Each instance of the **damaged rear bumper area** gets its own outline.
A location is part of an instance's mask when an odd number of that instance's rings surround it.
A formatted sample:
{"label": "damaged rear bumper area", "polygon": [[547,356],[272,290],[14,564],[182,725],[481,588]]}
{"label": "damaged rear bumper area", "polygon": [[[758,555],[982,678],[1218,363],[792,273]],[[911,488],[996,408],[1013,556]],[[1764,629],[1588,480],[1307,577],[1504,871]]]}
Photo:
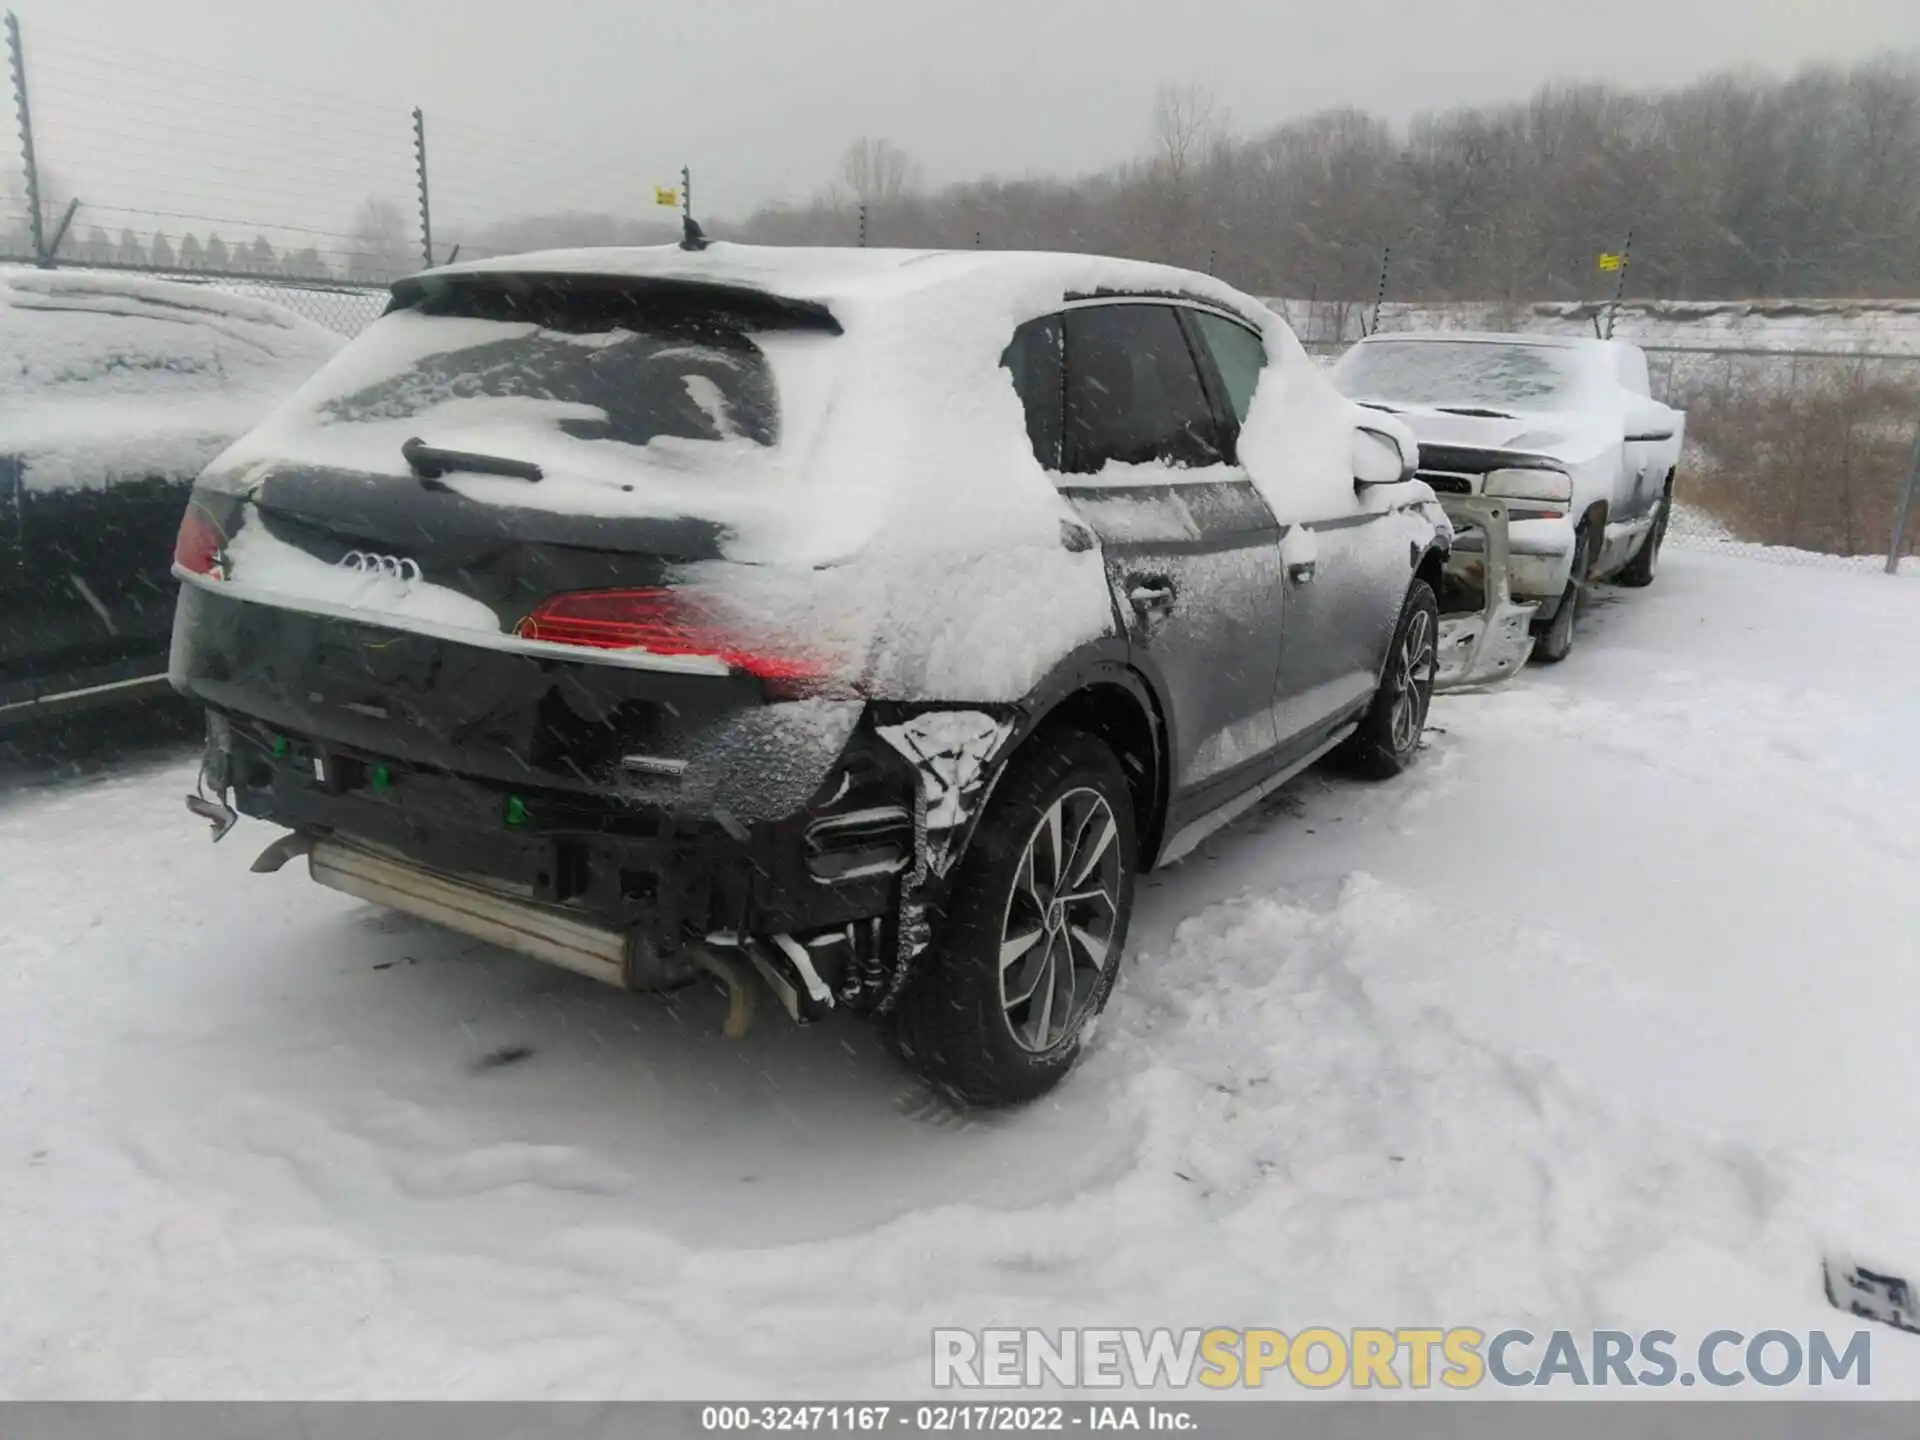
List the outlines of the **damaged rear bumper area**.
{"label": "damaged rear bumper area", "polygon": [[1532,625],[1539,609],[1539,601],[1515,599],[1510,514],[1506,502],[1477,495],[1442,494],[1439,499],[1456,531],[1455,552],[1448,566],[1440,627],[1436,690],[1455,690],[1496,685],[1519,673],[1533,651]]}
{"label": "damaged rear bumper area", "polygon": [[[412,641],[375,628],[252,605],[176,630],[172,682],[208,709],[209,746],[192,808],[223,834],[239,813],[290,829],[254,866],[269,871],[303,855],[314,881],[617,986],[650,991],[708,972],[720,978],[734,999],[730,1029],[751,1021],[753,994],[770,990],[794,1019],[807,1022],[838,1006],[874,1014],[890,1007],[929,934],[927,920],[1014,723],[1011,716],[813,700],[717,707],[678,730],[672,719],[700,714],[701,694],[665,698],[680,679],[637,669],[533,659],[435,642],[412,669],[392,656]],[[336,652],[384,645],[384,683],[368,692]],[[591,745],[555,746],[541,728],[594,735]],[[443,702],[433,677],[463,677]],[[350,707],[380,704],[384,721]]]}

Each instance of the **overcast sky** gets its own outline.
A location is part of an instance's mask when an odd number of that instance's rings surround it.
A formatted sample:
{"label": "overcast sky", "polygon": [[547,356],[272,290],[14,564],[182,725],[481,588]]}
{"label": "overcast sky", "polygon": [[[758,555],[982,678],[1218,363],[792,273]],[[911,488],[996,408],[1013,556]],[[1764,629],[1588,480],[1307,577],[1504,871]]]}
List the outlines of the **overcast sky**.
{"label": "overcast sky", "polygon": [[1096,169],[1139,150],[1156,86],[1194,82],[1212,89],[1244,132],[1335,105],[1356,104],[1398,121],[1430,108],[1521,96],[1545,81],[1587,78],[1663,86],[1728,66],[1787,71],[1810,59],[1848,60],[1887,46],[1920,47],[1920,0],[945,0],[533,0],[13,0],[25,33],[42,159],[113,228],[138,209],[338,231],[363,193],[404,194],[409,171],[408,106],[426,110],[436,206],[448,226],[471,216],[558,209],[646,212],[652,185],[691,163],[700,211],[733,215],[767,199],[803,197],[830,178],[839,151],[859,133],[889,137],[920,159],[931,181]]}

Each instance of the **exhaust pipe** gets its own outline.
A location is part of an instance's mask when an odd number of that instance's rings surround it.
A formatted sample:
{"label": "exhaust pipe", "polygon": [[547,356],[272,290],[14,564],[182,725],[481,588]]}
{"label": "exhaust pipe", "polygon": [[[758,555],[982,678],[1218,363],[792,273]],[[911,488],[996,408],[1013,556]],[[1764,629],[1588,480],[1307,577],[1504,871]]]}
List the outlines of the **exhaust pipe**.
{"label": "exhaust pipe", "polygon": [[[624,989],[640,989],[638,941],[621,932],[590,924],[565,909],[503,893],[425,869],[370,848],[333,839],[295,834],[274,843],[254,864],[255,871],[271,873],[300,852],[307,855],[311,878],[319,884]],[[756,974],[798,1024],[821,1018],[833,1005],[833,997],[804,948],[787,935],[776,935],[768,942],[719,934],[708,937],[710,946],[689,946],[686,958],[718,980],[728,995],[729,1009],[723,1032],[733,1039],[745,1034],[755,1020]]]}

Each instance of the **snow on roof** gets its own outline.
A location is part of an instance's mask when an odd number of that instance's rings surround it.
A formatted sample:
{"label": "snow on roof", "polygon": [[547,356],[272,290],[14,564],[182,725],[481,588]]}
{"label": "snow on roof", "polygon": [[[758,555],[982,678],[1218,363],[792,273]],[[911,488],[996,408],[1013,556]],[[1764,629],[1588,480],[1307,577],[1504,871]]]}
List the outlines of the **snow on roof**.
{"label": "snow on roof", "polygon": [[1102,292],[1179,294],[1258,318],[1266,309],[1260,302],[1211,277],[1170,266],[1091,255],[1059,252],[906,250],[841,247],[780,247],[713,242],[703,251],[689,251],[677,246],[585,248],[536,252],[464,262],[425,273],[432,275],[505,273],[584,275],[685,280],[744,287],[788,298],[828,304],[924,292],[968,291],[990,301],[997,297],[1039,295],[1039,306],[1056,305],[1066,296]]}
{"label": "snow on roof", "polygon": [[115,273],[0,267],[0,452],[25,458],[31,488],[106,485],[122,475],[153,470],[194,472],[341,349],[345,340],[279,306],[197,285]]}
{"label": "snow on roof", "polygon": [[340,347],[336,336],[282,306],[200,285],[115,272],[0,266],[0,324],[11,343],[14,330],[42,316],[92,314],[163,323],[206,325],[275,354],[313,352],[331,353]]}

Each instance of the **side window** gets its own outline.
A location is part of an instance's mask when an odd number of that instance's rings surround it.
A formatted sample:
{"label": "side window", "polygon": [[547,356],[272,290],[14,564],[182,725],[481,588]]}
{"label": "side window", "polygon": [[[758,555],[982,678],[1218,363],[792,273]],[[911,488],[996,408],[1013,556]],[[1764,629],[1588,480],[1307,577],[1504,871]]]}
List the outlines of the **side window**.
{"label": "side window", "polygon": [[1114,304],[1070,310],[1065,314],[1065,469],[1073,473],[1096,474],[1110,461],[1132,464],[1161,462],[1178,466],[1205,466],[1221,462],[1225,451],[1180,322],[1170,306],[1151,304]]}
{"label": "side window", "polygon": [[1209,312],[1192,310],[1189,314],[1222,382],[1236,425],[1244,425],[1255,388],[1267,359],[1263,341],[1257,334],[1240,324]]}
{"label": "side window", "polygon": [[1018,328],[1000,363],[1011,372],[1013,385],[1025,411],[1026,427],[1036,459],[1050,472],[1062,469],[1062,434],[1064,407],[1063,338],[1061,317],[1056,315],[1030,321]]}

